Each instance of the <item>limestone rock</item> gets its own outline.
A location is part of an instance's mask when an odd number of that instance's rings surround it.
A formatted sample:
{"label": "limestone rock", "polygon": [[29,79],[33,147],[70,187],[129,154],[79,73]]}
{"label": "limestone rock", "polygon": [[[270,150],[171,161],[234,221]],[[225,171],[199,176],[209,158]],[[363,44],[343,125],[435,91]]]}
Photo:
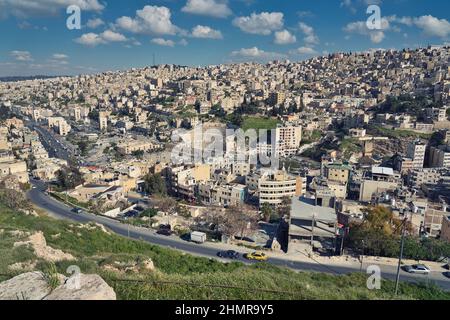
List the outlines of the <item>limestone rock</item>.
{"label": "limestone rock", "polygon": [[61,250],[50,248],[52,247],[47,246],[46,240],[42,232],[38,232],[29,236],[28,241],[14,243],[14,247],[25,245],[31,245],[33,248],[37,257],[41,258],[47,261],[54,262],[66,260],[76,260],[71,254],[65,253]]}
{"label": "limestone rock", "polygon": [[30,272],[22,274],[0,284],[0,300],[116,300],[116,295],[113,289],[98,275],[88,275],[80,274],[70,278],[59,275],[63,284],[52,291],[47,281],[41,272]]}
{"label": "limestone rock", "polygon": [[150,259],[148,259],[143,262],[143,268],[150,271],[154,271],[155,269],[155,267],[153,261]]}
{"label": "limestone rock", "polygon": [[30,272],[22,274],[4,282],[0,283],[0,300],[41,300],[50,293],[51,289],[41,273],[39,272]]}
{"label": "limestone rock", "polygon": [[76,280],[72,282],[70,278],[64,285],[60,286],[54,290],[44,300],[116,300],[116,295],[113,289],[98,275],[89,275],[79,274],[78,285]]}

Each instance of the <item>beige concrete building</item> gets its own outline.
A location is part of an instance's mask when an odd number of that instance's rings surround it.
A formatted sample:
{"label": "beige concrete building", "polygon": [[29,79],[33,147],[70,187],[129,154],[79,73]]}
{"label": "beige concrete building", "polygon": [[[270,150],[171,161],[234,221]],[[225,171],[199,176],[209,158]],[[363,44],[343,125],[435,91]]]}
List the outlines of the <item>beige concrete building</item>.
{"label": "beige concrete building", "polygon": [[287,197],[291,198],[294,196],[301,196],[306,190],[306,178],[293,176],[288,174],[284,171],[280,171],[274,174],[269,174],[261,176],[258,182],[259,199],[260,205],[266,203],[274,205],[278,205],[282,203],[283,198]]}
{"label": "beige concrete building", "polygon": [[121,154],[126,155],[131,155],[133,152],[142,151],[144,152],[158,149],[160,147],[149,141],[139,140],[132,140],[132,141],[120,143],[118,146],[118,150]]}
{"label": "beige concrete building", "polygon": [[29,178],[27,170],[27,165],[25,161],[20,161],[12,160],[14,161],[10,161],[0,162],[0,179],[5,178],[9,176],[13,176],[17,178],[17,180],[21,183],[27,183],[29,182]]}
{"label": "beige concrete building", "polygon": [[323,175],[330,181],[338,182],[340,183],[347,184],[349,180],[350,174],[351,170],[352,172],[352,167],[348,165],[340,163],[327,163],[323,165]]}
{"label": "beige concrete building", "polygon": [[8,141],[8,135],[9,131],[7,127],[0,127],[0,150],[11,150],[11,146],[9,142]]}
{"label": "beige concrete building", "polygon": [[100,112],[99,113],[99,117],[98,122],[99,120],[99,127],[100,131],[105,132],[107,131],[108,123],[108,114],[106,112],[102,111]]}

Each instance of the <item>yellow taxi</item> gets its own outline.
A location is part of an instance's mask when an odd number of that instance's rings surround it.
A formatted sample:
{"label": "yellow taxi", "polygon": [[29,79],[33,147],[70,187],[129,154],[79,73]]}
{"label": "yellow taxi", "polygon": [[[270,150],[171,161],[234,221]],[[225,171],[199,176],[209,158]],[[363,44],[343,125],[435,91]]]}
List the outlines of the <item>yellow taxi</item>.
{"label": "yellow taxi", "polygon": [[249,260],[263,261],[267,261],[268,259],[267,255],[265,253],[256,251],[258,252],[256,252],[250,253],[246,255],[246,258]]}

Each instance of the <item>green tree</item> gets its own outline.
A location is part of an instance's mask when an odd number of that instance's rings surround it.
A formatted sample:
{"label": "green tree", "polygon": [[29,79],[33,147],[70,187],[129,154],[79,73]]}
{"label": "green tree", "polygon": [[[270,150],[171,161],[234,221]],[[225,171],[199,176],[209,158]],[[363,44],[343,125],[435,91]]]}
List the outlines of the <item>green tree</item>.
{"label": "green tree", "polygon": [[84,183],[84,180],[82,175],[78,168],[74,166],[64,166],[58,171],[57,176],[58,183],[60,187],[64,190],[69,190],[74,188]]}
{"label": "green tree", "polygon": [[270,222],[273,212],[272,206],[270,204],[266,203],[264,203],[261,207],[261,211],[263,218],[265,222]]}
{"label": "green tree", "polygon": [[158,174],[147,174],[144,178],[143,191],[149,194],[153,195],[164,196],[167,194],[167,190],[166,183],[162,176]]}

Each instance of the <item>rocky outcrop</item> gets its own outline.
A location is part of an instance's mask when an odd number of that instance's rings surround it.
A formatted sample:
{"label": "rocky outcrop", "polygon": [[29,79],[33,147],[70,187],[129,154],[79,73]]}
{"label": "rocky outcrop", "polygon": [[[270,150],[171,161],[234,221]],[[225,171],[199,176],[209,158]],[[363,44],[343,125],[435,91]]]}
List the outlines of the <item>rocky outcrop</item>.
{"label": "rocky outcrop", "polygon": [[29,273],[25,273],[15,277],[7,281],[0,283],[0,300],[41,300],[50,293],[50,288],[42,273],[38,272],[31,272]]}
{"label": "rocky outcrop", "polygon": [[73,277],[69,278],[59,275],[63,284],[52,290],[45,277],[41,272],[31,272],[22,274],[7,281],[0,283],[0,300],[116,300],[116,295],[113,289],[98,275],[89,275],[79,274]]}
{"label": "rocky outcrop", "polygon": [[31,245],[35,252],[36,256],[43,259],[47,261],[54,262],[66,260],[76,260],[71,254],[65,253],[61,250],[50,248],[52,247],[47,246],[46,240],[42,232],[37,232],[37,233],[30,235],[27,241],[14,243],[14,247],[26,245]]}
{"label": "rocky outcrop", "polygon": [[86,275],[80,274],[78,280],[71,281],[67,281],[64,285],[60,286],[51,292],[44,300],[116,300],[116,295],[113,289],[98,275]]}

